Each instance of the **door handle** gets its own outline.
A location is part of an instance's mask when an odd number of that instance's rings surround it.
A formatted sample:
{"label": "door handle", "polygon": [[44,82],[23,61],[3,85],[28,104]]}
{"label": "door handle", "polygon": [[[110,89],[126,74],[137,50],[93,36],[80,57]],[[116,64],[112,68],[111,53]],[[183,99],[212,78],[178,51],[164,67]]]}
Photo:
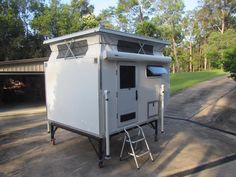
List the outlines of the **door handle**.
{"label": "door handle", "polygon": [[138,91],[136,89],[136,95],[135,93],[136,97],[136,100],[138,100]]}

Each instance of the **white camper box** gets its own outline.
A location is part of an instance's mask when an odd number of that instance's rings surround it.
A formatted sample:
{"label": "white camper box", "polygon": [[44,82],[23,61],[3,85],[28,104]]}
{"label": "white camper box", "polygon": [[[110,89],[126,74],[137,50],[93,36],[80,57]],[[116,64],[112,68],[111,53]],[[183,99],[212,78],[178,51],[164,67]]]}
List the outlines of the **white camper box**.
{"label": "white camper box", "polygon": [[[168,43],[157,39],[139,36],[98,27],[96,28],[67,35],[47,40],[43,43],[50,44],[51,52],[50,58],[45,64],[46,99],[47,111],[47,116],[50,128],[52,141],[55,142],[54,135],[57,127],[63,128],[99,140],[99,165],[102,165],[103,155],[103,139],[106,144],[106,156],[110,155],[109,148],[109,140],[110,136],[123,131],[124,127],[136,124],[140,125],[152,123],[157,137],[157,128],[158,118],[163,116],[163,101],[168,99],[169,93],[169,65],[171,58],[163,55],[162,50]],[[165,86],[164,99],[161,99],[163,85]],[[163,128],[163,118],[162,120],[162,130]]]}

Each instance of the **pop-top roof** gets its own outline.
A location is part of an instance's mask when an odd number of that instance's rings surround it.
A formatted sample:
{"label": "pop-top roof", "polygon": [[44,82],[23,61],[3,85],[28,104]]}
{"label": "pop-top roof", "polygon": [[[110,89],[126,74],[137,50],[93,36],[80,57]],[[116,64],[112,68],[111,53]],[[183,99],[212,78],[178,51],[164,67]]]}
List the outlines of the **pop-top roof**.
{"label": "pop-top roof", "polygon": [[56,43],[59,42],[69,39],[76,38],[78,37],[87,35],[95,33],[105,33],[112,34],[120,36],[122,36],[130,38],[134,38],[140,40],[148,41],[156,43],[159,43],[167,45],[170,43],[166,41],[165,41],[150,37],[142,36],[134,34],[123,32],[118,31],[104,28],[102,27],[99,27],[90,29],[82,31],[81,31],[66,35],[50,39],[44,41],[44,44]]}

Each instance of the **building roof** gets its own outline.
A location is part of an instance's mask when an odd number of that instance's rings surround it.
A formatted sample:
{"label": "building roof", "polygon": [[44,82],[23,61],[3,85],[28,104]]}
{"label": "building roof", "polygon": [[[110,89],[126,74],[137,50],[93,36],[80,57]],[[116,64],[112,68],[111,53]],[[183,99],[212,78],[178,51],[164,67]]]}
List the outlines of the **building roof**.
{"label": "building roof", "polygon": [[48,60],[48,57],[44,57],[42,58],[38,58],[24,59],[13,60],[3,61],[0,62],[0,66],[6,65],[19,64],[33,63],[38,62],[43,62]]}
{"label": "building roof", "polygon": [[156,43],[160,43],[162,44],[169,45],[170,43],[166,41],[160,40],[155,38],[143,36],[138,35],[124,32],[108,29],[102,27],[98,27],[96,28],[89,29],[87,30],[81,31],[66,35],[50,39],[44,41],[44,44],[56,43],[62,41],[69,39],[75,38],[91,34],[98,33],[105,33],[112,34],[120,36],[124,36],[129,38],[133,38],[141,40],[148,41]]}

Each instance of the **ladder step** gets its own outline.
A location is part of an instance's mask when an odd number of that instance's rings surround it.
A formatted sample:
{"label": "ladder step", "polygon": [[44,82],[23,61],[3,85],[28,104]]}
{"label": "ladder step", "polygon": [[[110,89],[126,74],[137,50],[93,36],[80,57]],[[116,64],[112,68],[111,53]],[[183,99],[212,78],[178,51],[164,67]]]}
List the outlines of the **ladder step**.
{"label": "ladder step", "polygon": [[129,155],[138,157],[138,158],[143,156],[149,153],[151,151],[148,151],[144,152],[140,154],[134,155],[133,153],[129,153]]}
{"label": "ladder step", "polygon": [[126,140],[126,142],[136,143],[142,141],[146,140],[144,139],[146,138],[139,138],[141,139],[133,140]]}

